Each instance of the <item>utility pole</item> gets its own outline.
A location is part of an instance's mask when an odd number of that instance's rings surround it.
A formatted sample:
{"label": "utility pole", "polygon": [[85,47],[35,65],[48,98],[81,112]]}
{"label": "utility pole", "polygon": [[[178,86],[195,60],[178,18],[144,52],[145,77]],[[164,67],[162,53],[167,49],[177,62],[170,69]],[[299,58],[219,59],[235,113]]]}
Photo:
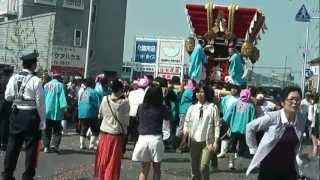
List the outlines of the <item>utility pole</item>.
{"label": "utility pole", "polygon": [[285,58],[284,64],[284,68],[283,81],[283,87],[286,87],[287,85],[286,71],[287,67],[287,55]]}
{"label": "utility pole", "polygon": [[304,96],[305,88],[305,70],[307,65],[308,55],[309,54],[308,51],[309,35],[309,23],[305,23],[307,24],[306,37],[305,43],[304,58],[303,64],[302,75],[302,81],[301,85],[302,93]]}
{"label": "utility pole", "polygon": [[90,0],[90,8],[89,13],[88,28],[87,37],[86,54],[85,65],[84,74],[84,78],[87,78],[88,74],[88,64],[90,57],[89,58],[90,50],[90,44],[91,34],[92,18],[93,2],[93,0]]}

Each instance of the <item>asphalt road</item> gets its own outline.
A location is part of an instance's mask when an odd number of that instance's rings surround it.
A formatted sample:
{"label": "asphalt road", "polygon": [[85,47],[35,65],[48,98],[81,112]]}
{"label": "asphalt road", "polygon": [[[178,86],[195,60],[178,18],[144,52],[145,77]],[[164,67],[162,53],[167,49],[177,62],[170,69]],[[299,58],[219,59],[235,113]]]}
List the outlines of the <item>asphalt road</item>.
{"label": "asphalt road", "polygon": [[[63,136],[61,147],[61,154],[51,153],[41,153],[36,175],[36,179],[41,180],[51,179],[56,180],[68,179],[73,180],[86,180],[93,179],[93,165],[95,156],[93,151],[85,150],[79,150],[79,136],[75,135]],[[162,167],[162,179],[169,180],[186,180],[190,179],[190,160],[188,152],[184,154],[176,153],[166,153],[165,159],[163,160]],[[256,174],[247,177],[245,174],[246,169],[249,163],[249,159],[238,158],[235,171],[230,171],[227,167],[227,159],[219,159],[218,168],[217,170],[210,169],[211,180],[252,180],[256,179]],[[133,180],[138,179],[138,175],[140,164],[130,161],[132,150],[129,145],[129,149],[123,159],[121,169],[121,180]],[[15,175],[17,179],[20,179],[24,166],[24,152],[21,152]],[[0,158],[0,169],[3,170],[3,159],[4,153],[1,153]]]}

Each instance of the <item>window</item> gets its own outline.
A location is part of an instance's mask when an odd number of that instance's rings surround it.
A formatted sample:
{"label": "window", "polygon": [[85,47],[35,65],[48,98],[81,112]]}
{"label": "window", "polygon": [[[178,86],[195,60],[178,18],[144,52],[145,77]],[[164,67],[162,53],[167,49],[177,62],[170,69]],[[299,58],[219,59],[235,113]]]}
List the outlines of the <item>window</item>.
{"label": "window", "polygon": [[64,0],[63,7],[68,8],[83,10],[84,8],[84,0]]}
{"label": "window", "polygon": [[34,0],[34,3],[43,4],[47,5],[51,5],[56,6],[56,0]]}
{"label": "window", "polygon": [[81,47],[82,43],[82,30],[76,29],[74,31],[74,46],[77,47]]}

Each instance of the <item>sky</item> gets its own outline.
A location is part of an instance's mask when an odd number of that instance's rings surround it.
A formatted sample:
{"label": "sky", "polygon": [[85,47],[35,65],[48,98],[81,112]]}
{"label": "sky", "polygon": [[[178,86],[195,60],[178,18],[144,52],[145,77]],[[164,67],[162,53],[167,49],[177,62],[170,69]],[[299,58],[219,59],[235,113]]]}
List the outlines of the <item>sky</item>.
{"label": "sky", "polygon": [[[271,66],[292,68],[291,69],[294,74],[296,83],[300,81],[303,62],[303,55],[306,36],[306,30],[308,25],[310,30],[309,49],[309,54],[308,59],[310,60],[319,56],[319,26],[319,20],[314,20],[309,24],[295,21],[295,16],[302,5],[304,3],[312,16],[319,16],[319,0],[215,0],[214,3],[221,5],[228,5],[232,3],[247,7],[255,7],[262,10],[266,17],[266,23],[268,30],[262,35],[257,47],[260,49],[260,59],[254,66],[254,72],[265,74],[276,73],[283,73],[284,69],[263,68],[263,66]],[[190,35],[190,31],[186,16],[185,5],[189,3],[196,4],[204,4],[210,2],[209,0],[127,0],[127,9],[126,28],[124,54],[124,61],[129,61],[133,58],[134,41],[136,37],[173,37],[185,39]]]}

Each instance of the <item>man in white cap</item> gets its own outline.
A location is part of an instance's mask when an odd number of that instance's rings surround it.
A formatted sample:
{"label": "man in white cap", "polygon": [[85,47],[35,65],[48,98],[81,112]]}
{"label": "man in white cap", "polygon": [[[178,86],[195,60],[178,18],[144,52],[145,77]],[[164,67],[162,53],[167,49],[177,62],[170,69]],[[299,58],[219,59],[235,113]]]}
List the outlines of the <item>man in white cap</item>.
{"label": "man in white cap", "polygon": [[10,79],[7,85],[5,93],[5,100],[13,102],[13,108],[10,119],[9,137],[6,154],[4,160],[4,169],[2,173],[2,178],[5,180],[13,180],[14,178],[13,174],[16,167],[19,155],[23,144],[25,144],[25,170],[22,176],[21,180],[32,180],[35,175],[35,171],[40,148],[41,130],[45,129],[46,125],[45,118],[45,113],[44,96],[42,83],[40,78],[34,75],[35,70],[37,66],[37,61],[38,53],[36,52],[21,57],[23,69],[18,74],[14,74]]}

